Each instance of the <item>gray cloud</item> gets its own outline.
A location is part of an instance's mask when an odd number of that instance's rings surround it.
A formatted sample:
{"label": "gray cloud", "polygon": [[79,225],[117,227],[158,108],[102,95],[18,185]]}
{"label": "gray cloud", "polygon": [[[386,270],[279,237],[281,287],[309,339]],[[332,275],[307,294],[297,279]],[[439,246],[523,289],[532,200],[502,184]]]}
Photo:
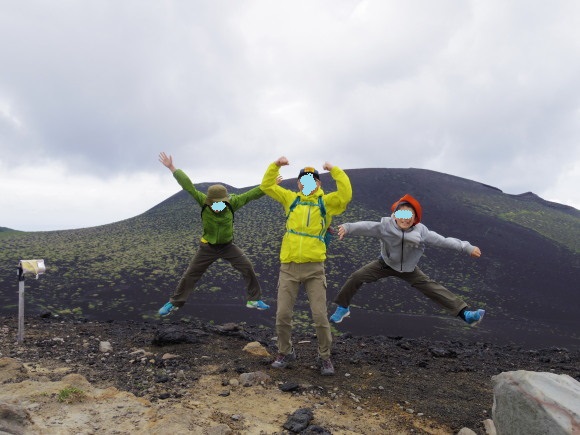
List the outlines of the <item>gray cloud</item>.
{"label": "gray cloud", "polygon": [[[257,184],[266,164],[284,153],[296,164],[321,164],[325,159],[346,168],[369,167],[423,167],[486,182],[514,194],[530,190],[579,205],[580,196],[562,186],[579,183],[579,85],[580,5],[574,2],[501,1],[316,1],[279,2],[249,1],[231,2],[130,1],[126,2],[4,2],[0,19],[0,54],[4,62],[0,77],[0,166],[41,165],[48,160],[60,162],[72,176],[87,175],[105,181],[137,171],[159,173],[158,151],[165,150],[196,176],[203,175],[239,185]],[[27,150],[25,162],[20,150]]]}

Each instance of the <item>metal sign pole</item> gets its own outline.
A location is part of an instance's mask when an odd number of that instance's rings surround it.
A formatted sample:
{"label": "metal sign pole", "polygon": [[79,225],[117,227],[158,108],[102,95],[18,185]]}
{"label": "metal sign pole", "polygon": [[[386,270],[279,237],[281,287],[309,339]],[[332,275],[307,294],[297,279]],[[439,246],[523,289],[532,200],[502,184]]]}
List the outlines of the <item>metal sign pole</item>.
{"label": "metal sign pole", "polygon": [[45,264],[43,259],[34,259],[32,260],[20,260],[18,267],[19,285],[19,303],[18,326],[18,334],[17,339],[19,344],[23,343],[24,331],[24,283],[26,274],[35,276],[37,280],[40,274],[44,274],[46,270]]}
{"label": "metal sign pole", "polygon": [[18,331],[17,340],[18,344],[22,344],[24,336],[24,280],[25,280],[22,266],[20,263],[18,268],[19,282],[19,300],[18,323]]}

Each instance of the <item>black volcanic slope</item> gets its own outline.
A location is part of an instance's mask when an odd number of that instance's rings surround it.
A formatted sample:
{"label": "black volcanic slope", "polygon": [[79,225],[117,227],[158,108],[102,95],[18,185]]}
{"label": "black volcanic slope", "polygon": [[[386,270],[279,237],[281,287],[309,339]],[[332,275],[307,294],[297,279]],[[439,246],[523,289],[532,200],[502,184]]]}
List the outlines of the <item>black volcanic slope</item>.
{"label": "black volcanic slope", "polygon": [[[429,247],[420,264],[422,270],[460,295],[470,304],[488,310],[487,318],[476,332],[448,316],[416,291],[393,279],[363,286],[353,303],[353,315],[339,326],[340,330],[368,334],[470,337],[476,339],[580,345],[580,320],[575,313],[579,304],[580,252],[580,212],[573,208],[546,201],[533,194],[508,195],[491,186],[431,171],[416,169],[362,169],[348,171],[354,190],[353,200],[344,214],[336,218],[333,225],[361,220],[378,220],[389,212],[390,205],[405,193],[414,195],[423,205],[423,223],[440,234],[467,240],[482,249],[483,256],[477,260],[451,251]],[[168,298],[196,249],[200,234],[200,208],[185,192],[180,192],[140,216],[108,225],[78,230],[28,233],[0,232],[0,313],[13,313],[17,303],[16,266],[19,258],[32,257],[45,259],[49,271],[37,281],[27,280],[27,312],[71,313],[94,319],[154,319],[156,311]],[[284,224],[283,208],[267,196],[251,203],[235,214],[236,241],[253,261],[262,283],[265,299],[275,305],[275,292],[279,265],[278,255]],[[210,320],[249,320],[272,324],[275,311],[256,314],[243,308],[244,292],[241,276],[228,265],[220,261],[211,267],[186,306],[176,316],[200,316]],[[330,301],[351,272],[379,255],[378,241],[367,238],[353,237],[331,243],[327,264],[328,294]],[[308,306],[302,294],[297,305],[297,326],[310,327]],[[337,188],[328,174],[322,174],[323,187],[327,192]],[[297,180],[285,180],[282,185],[292,188]],[[209,182],[196,186],[205,191]],[[229,187],[232,192],[246,191]]]}

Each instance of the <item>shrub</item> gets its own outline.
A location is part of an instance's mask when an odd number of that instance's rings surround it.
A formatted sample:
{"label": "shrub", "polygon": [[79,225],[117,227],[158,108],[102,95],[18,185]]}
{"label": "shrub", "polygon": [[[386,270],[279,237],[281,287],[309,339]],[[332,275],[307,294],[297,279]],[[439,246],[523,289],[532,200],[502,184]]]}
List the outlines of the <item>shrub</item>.
{"label": "shrub", "polygon": [[82,401],[86,397],[85,392],[75,387],[69,386],[61,390],[60,390],[57,397],[59,402],[67,403],[69,404]]}

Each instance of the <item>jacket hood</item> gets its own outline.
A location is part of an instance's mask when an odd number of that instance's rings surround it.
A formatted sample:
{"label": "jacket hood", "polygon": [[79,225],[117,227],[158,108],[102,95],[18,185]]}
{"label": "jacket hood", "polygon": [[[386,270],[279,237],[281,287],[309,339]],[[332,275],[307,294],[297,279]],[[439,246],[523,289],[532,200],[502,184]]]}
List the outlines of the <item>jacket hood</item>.
{"label": "jacket hood", "polygon": [[416,216],[415,221],[413,225],[420,223],[422,216],[422,208],[419,202],[415,198],[408,194],[406,194],[402,197],[392,205],[391,210],[393,212],[395,212],[399,206],[405,203],[409,204],[415,211]]}

